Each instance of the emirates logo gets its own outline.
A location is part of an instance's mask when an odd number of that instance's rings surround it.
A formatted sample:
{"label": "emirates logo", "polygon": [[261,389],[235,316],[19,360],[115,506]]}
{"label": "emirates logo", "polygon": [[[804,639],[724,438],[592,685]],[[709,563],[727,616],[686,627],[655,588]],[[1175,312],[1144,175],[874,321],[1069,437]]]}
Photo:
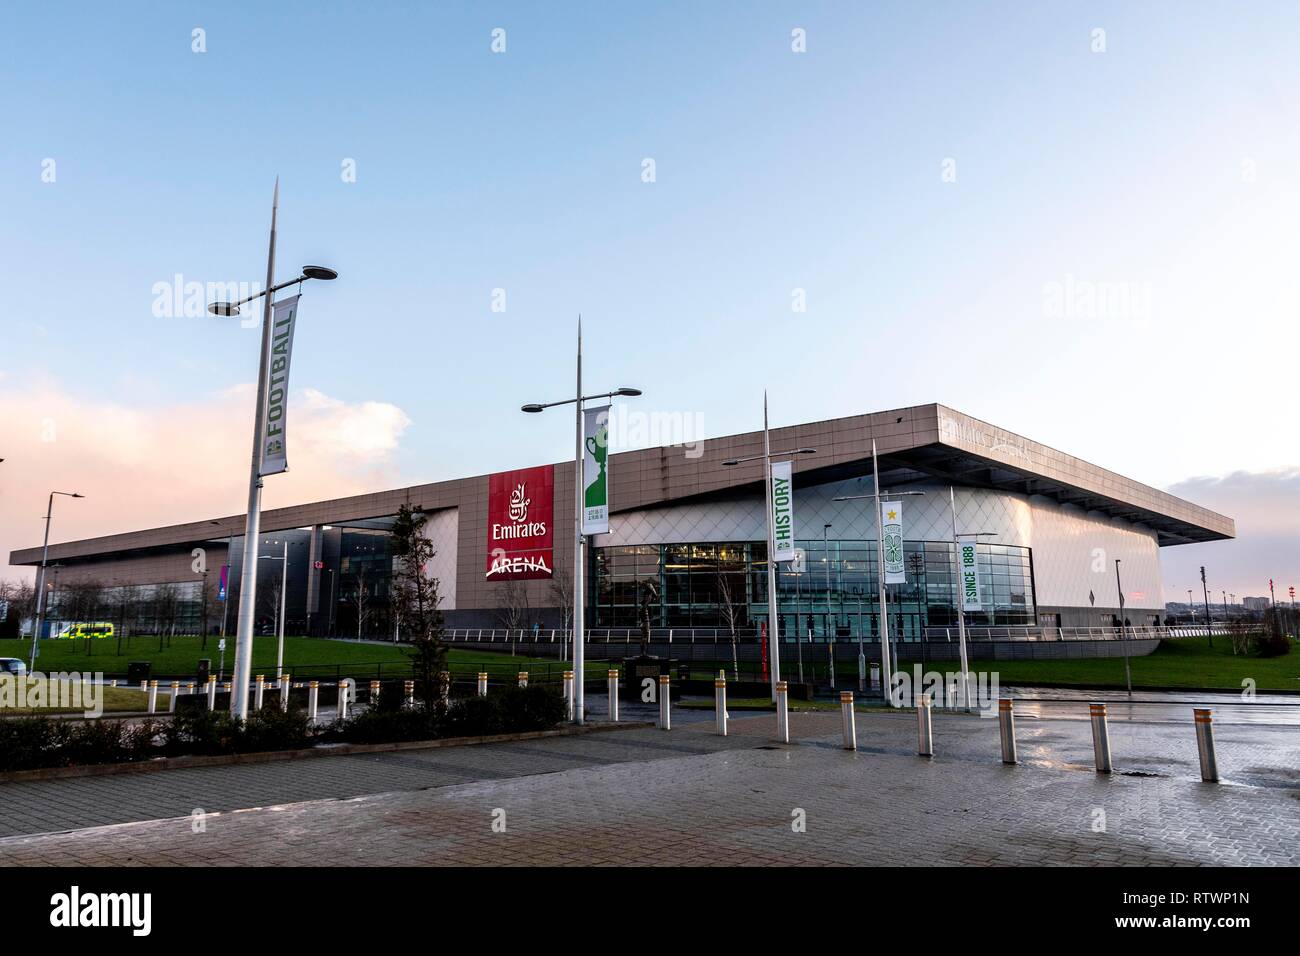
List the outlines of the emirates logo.
{"label": "emirates logo", "polygon": [[512,522],[524,522],[527,517],[527,512],[531,499],[525,496],[525,484],[520,482],[510,494],[509,517]]}

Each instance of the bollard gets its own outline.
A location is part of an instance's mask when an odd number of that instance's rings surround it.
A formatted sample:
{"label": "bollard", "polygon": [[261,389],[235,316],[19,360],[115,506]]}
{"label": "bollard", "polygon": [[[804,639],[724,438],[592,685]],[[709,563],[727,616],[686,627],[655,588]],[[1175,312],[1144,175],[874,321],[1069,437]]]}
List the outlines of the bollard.
{"label": "bollard", "polygon": [[661,674],[658,679],[660,712],[659,719],[659,729],[666,730],[671,730],[670,705],[670,675]]}
{"label": "bollard", "polygon": [[483,697],[487,696],[488,680],[488,676],[487,672],[479,672],[477,676],[477,693],[479,697]]}
{"label": "bollard", "polygon": [[196,683],[192,681],[187,683],[186,688],[186,695],[193,695],[196,690]]}
{"label": "bollard", "polygon": [[449,705],[449,697],[451,682],[451,675],[449,671],[443,671],[439,673],[440,687],[440,696],[442,705],[445,707]]}
{"label": "bollard", "polygon": [[175,713],[177,698],[179,694],[180,685],[178,681],[171,681],[171,690],[169,698],[168,713]]}
{"label": "bollard", "polygon": [[880,664],[873,662],[870,666],[870,677],[871,687],[873,691],[881,687]]}
{"label": "bollard", "polygon": [[289,702],[291,686],[291,675],[287,673],[282,675],[280,682],[280,702],[281,710],[287,713],[289,708]]}
{"label": "bollard", "polygon": [[779,681],[776,686],[777,728],[777,737],[783,743],[789,743],[788,696],[788,684],[784,681]]}
{"label": "bollard", "polygon": [[924,757],[933,757],[932,710],[932,699],[928,693],[921,693],[916,702],[916,707],[918,718],[918,755]]}
{"label": "bollard", "polygon": [[265,685],[265,676],[260,674],[255,676],[254,707],[254,711],[259,711],[263,708]]}
{"label": "bollard", "polygon": [[610,720],[616,723],[619,719],[619,697],[618,695],[619,669],[613,668],[608,671],[608,687]]}
{"label": "bollard", "polygon": [[565,671],[563,679],[564,689],[564,695],[566,706],[566,719],[571,721],[574,717],[574,671]]}
{"label": "bollard", "polygon": [[844,743],[844,750],[857,751],[854,703],[854,694],[850,691],[842,691],[840,695]]}
{"label": "bollard", "polygon": [[156,708],[158,688],[158,680],[151,680],[147,682],[147,710],[150,715],[156,712]]}
{"label": "bollard", "polygon": [[526,688],[528,685],[528,680],[529,676],[527,671],[520,671],[517,676],[518,686],[520,688]]}
{"label": "bollard", "polygon": [[1093,738],[1095,767],[1097,773],[1112,773],[1112,762],[1107,720],[1106,704],[1101,702],[1095,702],[1089,704]]}
{"label": "bollard", "polygon": [[336,709],[338,719],[343,720],[347,718],[348,708],[349,686],[345,681],[340,681],[337,686],[338,690]]}
{"label": "bollard", "polygon": [[113,688],[117,688],[117,679],[112,679],[110,686]]}
{"label": "bollard", "polygon": [[413,709],[415,704],[414,695],[414,690],[415,684],[414,680],[406,680],[404,683],[404,708],[409,709]]}
{"label": "bollard", "polygon": [[726,687],[725,672],[720,672],[719,677],[715,679],[715,708],[716,732],[722,736],[727,736],[727,722]]}
{"label": "bollard", "polygon": [[318,692],[319,686],[318,682],[313,680],[309,683],[308,702],[308,717],[310,721],[315,721],[317,717],[318,707]]}
{"label": "bollard", "polygon": [[1017,764],[1017,759],[1014,727],[1013,700],[1006,698],[999,698],[999,719],[1002,755],[1002,762],[1006,764]]}
{"label": "bollard", "polygon": [[1219,778],[1213,738],[1212,723],[1212,713],[1211,709],[1194,708],[1194,717],[1202,780],[1206,782],[1218,782]]}
{"label": "bollard", "polygon": [[371,709],[377,709],[380,695],[380,682],[376,680],[369,681],[369,689],[368,704]]}
{"label": "bollard", "polygon": [[208,707],[209,711],[215,710],[216,686],[216,677],[209,677],[207,688]]}

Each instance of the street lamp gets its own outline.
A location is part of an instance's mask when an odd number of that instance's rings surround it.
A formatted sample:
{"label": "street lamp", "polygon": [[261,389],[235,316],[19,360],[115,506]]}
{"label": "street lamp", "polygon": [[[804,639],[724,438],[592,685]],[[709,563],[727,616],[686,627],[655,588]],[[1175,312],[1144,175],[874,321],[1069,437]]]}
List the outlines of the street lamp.
{"label": "street lamp", "polygon": [[[779,640],[779,612],[777,588],[775,553],[775,533],[772,498],[772,469],[773,459],[801,455],[816,454],[816,449],[802,448],[777,452],[771,451],[768,419],[767,396],[764,392],[764,425],[763,432],[764,452],[760,455],[724,460],[722,465],[732,467],[755,461],[764,461],[767,546],[768,598],[769,607],[768,626],[769,655],[771,659],[770,686],[772,701],[776,701],[776,686],[780,679]],[[796,641],[798,639],[796,619]]]}
{"label": "street lamp", "polygon": [[[877,561],[879,616],[879,631],[881,643],[882,667],[882,690],[886,701],[893,707],[892,682],[892,665],[890,657],[890,649],[884,562],[883,526],[880,503],[884,496],[880,489],[878,461],[876,441],[872,438],[872,458],[874,482],[874,492],[870,494],[835,497],[833,501],[842,501],[867,499],[874,501],[874,518],[877,528]],[[924,495],[922,491],[891,492],[890,497]],[[859,664],[861,677],[865,662],[860,658]]]}
{"label": "street lamp", "polygon": [[267,555],[260,556],[258,560],[282,561],[282,581],[280,599],[278,630],[277,658],[276,681],[281,680],[283,671],[283,655],[285,631],[285,621],[287,594],[288,541],[286,537],[282,557]]}
{"label": "street lamp", "polygon": [[830,662],[830,691],[835,692],[835,662],[833,632],[831,619],[832,615],[830,573],[829,550],[828,532],[833,523],[824,523],[823,532],[826,591],[827,608],[826,633],[828,643]]}
{"label": "street lamp", "polygon": [[256,574],[246,575],[246,570],[254,567],[260,534],[260,515],[263,418],[272,341],[271,302],[274,293],[288,286],[313,279],[331,281],[339,275],[334,269],[317,265],[304,266],[299,277],[278,285],[274,285],[274,277],[278,203],[278,177],[273,202],[266,276],[266,290],[233,303],[221,302],[209,304],[209,312],[219,316],[239,315],[239,306],[263,298],[262,329],[258,382],[243,558],[241,568],[241,583],[231,713],[241,719],[247,718],[249,682],[253,644],[256,591]]}
{"label": "street lamp", "polygon": [[524,404],[520,409],[527,413],[540,413],[549,408],[571,404],[575,404],[574,549],[573,598],[573,661],[575,677],[574,692],[574,722],[579,725],[584,723],[585,642],[583,562],[583,548],[586,542],[582,529],[584,476],[583,431],[583,406],[586,401],[602,398],[641,396],[641,390],[630,387],[621,387],[604,393],[582,395],[582,380],[581,323],[579,319],[575,397],[554,402]]}
{"label": "street lamp", "polygon": [[[970,698],[967,641],[965,622],[965,596],[962,580],[961,559],[954,486],[950,485],[950,506],[954,563],[954,608],[958,617],[959,631],[959,649],[963,691],[963,705],[966,712],[970,711]],[[986,536],[991,537],[996,536],[996,532],[975,532],[968,535],[977,538]]]}
{"label": "street lamp", "polygon": [[39,577],[39,587],[37,613],[28,671],[33,674],[35,670],[35,661],[38,650],[37,645],[43,625],[46,607],[45,590],[45,575],[48,557],[48,545],[52,514],[53,498],[58,495],[74,498],[84,498],[83,494],[58,491],[52,491],[49,496],[45,524],[43,551]]}
{"label": "street lamp", "polygon": [[1131,697],[1132,692],[1130,663],[1127,645],[1125,644],[1126,636],[1124,617],[1124,594],[1120,581],[1120,567],[1121,559],[1116,558],[1115,562],[1116,578],[1119,601],[1119,609],[1120,613],[1119,620],[1121,635],[1121,647],[1124,652],[1124,657],[1126,677],[1126,685],[1128,696]]}

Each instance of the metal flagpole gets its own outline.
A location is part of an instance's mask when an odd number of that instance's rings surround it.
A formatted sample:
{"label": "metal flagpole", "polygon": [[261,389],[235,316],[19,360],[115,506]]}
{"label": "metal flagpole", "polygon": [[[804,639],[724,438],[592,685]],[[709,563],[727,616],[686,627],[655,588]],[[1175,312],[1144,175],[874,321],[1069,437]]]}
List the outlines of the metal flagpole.
{"label": "metal flagpole", "polygon": [[274,192],[266,280],[267,292],[264,296],[262,323],[262,334],[249,488],[240,595],[231,704],[231,714],[242,719],[248,716],[248,684],[251,664],[255,610],[258,549],[260,534],[260,501],[262,486],[260,471],[262,447],[261,443],[268,363],[272,337],[271,318],[277,227],[278,199],[278,175]]}
{"label": "metal flagpole", "polygon": [[954,582],[956,586],[954,602],[959,624],[959,645],[962,680],[964,709],[969,713],[970,703],[968,661],[965,622],[964,597],[964,588],[962,587],[960,546],[958,538],[954,488],[950,484],[950,500],[952,520],[952,536],[954,551]]}
{"label": "metal flagpole", "polygon": [[779,645],[779,607],[775,555],[775,535],[772,492],[772,468],[769,431],[767,394],[765,389],[764,394],[764,431],[765,494],[766,510],[769,620],[768,634],[769,644],[771,697],[774,703],[777,698],[777,685],[780,680]]}
{"label": "metal flagpole", "polygon": [[889,706],[893,706],[892,685],[892,668],[890,656],[888,618],[886,598],[883,539],[883,524],[881,516],[881,503],[879,474],[876,441],[872,438],[872,455],[875,496],[874,518],[877,525],[877,568],[879,585],[880,631],[882,662],[882,688]]}
{"label": "metal flagpole", "polygon": [[582,348],[581,319],[579,315],[578,324],[575,418],[575,475],[574,479],[575,535],[573,617],[574,624],[573,645],[573,661],[575,678],[574,691],[574,722],[580,725],[584,723],[584,681],[585,677],[583,555],[584,538],[582,532],[583,502],[583,453]]}

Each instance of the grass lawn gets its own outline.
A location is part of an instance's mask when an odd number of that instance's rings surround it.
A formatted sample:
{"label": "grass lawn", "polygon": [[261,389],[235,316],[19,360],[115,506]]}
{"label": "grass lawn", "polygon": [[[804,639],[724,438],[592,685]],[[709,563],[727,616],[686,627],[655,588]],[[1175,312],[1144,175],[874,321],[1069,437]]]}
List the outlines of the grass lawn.
{"label": "grass lawn", "polygon": [[[80,714],[88,708],[83,705],[71,705],[78,698],[73,696],[74,689],[71,682],[66,681],[56,682],[23,677],[21,686],[15,686],[8,677],[4,682],[9,685],[0,689],[0,716],[10,716],[36,714]],[[144,712],[147,707],[147,693],[137,689],[98,687],[94,690],[101,695],[103,712]],[[42,707],[14,707],[16,701],[28,702],[38,690],[47,704]],[[160,688],[157,697],[157,707],[160,712],[166,713],[170,695]],[[61,706],[56,701],[61,689],[64,702]],[[21,691],[21,696],[15,691]]]}
{"label": "grass lawn", "polygon": [[[129,662],[149,661],[154,677],[194,676],[199,658],[210,658],[215,675],[222,657],[217,650],[217,638],[208,637],[206,649],[198,636],[175,636],[160,650],[158,637],[142,636],[123,641],[119,655],[117,639],[42,640],[35,670],[41,673],[62,672],[103,673],[111,677],[125,675]],[[410,676],[410,645],[375,644],[285,636],[284,668],[296,677],[325,679],[339,676],[399,678]],[[528,669],[540,678],[572,667],[556,660],[454,648],[448,651],[452,673],[459,679],[479,668],[488,671],[494,680]],[[276,637],[255,637],[253,655],[253,674],[275,675]],[[29,658],[31,642],[19,639],[4,639],[0,641],[0,657]],[[590,661],[585,668],[588,681],[604,678],[609,665]],[[234,661],[234,637],[226,639],[225,674],[229,679]]]}

